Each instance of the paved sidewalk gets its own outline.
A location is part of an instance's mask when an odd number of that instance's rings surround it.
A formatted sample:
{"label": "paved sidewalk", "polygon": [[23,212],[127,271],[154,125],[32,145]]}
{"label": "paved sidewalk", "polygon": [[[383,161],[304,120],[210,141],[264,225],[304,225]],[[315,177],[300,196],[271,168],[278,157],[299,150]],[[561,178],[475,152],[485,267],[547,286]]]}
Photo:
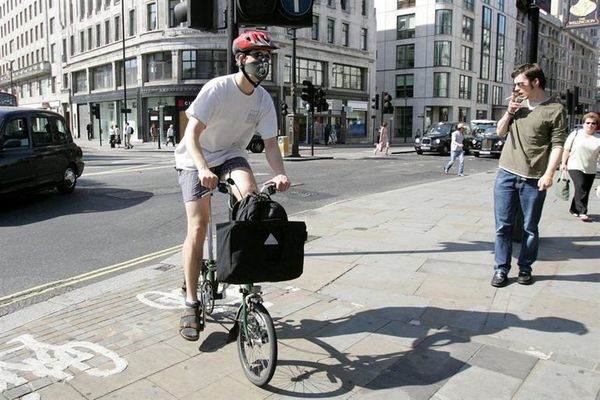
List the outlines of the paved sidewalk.
{"label": "paved sidewalk", "polygon": [[[268,389],[257,389],[245,379],[238,360],[235,344],[223,345],[237,298],[236,290],[229,290],[227,302],[213,315],[219,323],[210,323],[198,342],[188,343],[179,337],[177,327],[182,299],[178,290],[182,274],[178,254],[151,267],[83,288],[0,318],[0,399],[232,399],[296,398],[383,399],[502,399],[597,400],[600,395],[600,295],[599,286],[600,222],[583,223],[568,214],[568,205],[549,193],[542,220],[540,258],[534,267],[535,283],[531,286],[517,285],[513,270],[509,286],[499,289],[491,287],[493,238],[492,194],[493,172],[454,178],[344,201],[293,216],[307,223],[311,240],[306,244],[305,273],[295,281],[264,285],[266,304],[275,320],[279,344],[278,368]],[[600,200],[593,198],[589,205],[595,219],[599,221]]]}

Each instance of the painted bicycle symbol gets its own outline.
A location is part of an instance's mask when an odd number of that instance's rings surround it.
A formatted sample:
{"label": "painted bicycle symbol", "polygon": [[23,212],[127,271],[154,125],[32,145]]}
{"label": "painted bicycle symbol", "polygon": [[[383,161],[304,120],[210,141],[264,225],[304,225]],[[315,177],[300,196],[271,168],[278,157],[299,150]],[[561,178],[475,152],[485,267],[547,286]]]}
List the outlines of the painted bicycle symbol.
{"label": "painted bicycle symbol", "polygon": [[[128,366],[127,361],[114,352],[94,343],[83,341],[75,341],[60,345],[55,345],[38,341],[31,334],[24,334],[6,342],[10,345],[18,343],[22,344],[0,352],[0,392],[7,390],[8,385],[19,386],[28,383],[27,377],[32,376],[41,378],[48,377],[58,380],[71,380],[74,376],[65,370],[75,369],[95,377],[105,377],[122,372]],[[112,362],[111,368],[104,368],[94,367],[86,362],[96,357],[102,357]],[[13,359],[17,356],[23,354],[23,351],[30,351],[34,355],[24,358],[19,362],[3,360]],[[93,366],[102,364],[94,362]]]}

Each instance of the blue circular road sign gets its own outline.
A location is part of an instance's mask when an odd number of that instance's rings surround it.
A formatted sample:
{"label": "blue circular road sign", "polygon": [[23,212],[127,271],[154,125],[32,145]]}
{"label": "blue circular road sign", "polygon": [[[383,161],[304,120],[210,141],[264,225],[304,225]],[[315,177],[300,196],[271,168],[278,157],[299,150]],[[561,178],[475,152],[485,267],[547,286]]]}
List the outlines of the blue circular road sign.
{"label": "blue circular road sign", "polygon": [[313,0],[279,0],[282,8],[285,12],[291,16],[301,16],[312,10]]}

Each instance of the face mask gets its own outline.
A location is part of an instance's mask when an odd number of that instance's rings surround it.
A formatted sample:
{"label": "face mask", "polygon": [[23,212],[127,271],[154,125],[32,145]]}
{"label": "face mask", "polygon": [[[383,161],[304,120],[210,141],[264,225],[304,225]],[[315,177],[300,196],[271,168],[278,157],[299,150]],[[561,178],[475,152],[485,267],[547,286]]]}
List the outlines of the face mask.
{"label": "face mask", "polygon": [[269,60],[266,58],[262,58],[264,59],[258,61],[250,62],[244,64],[244,69],[246,73],[250,76],[251,80],[256,82],[256,85],[264,80],[267,76],[269,72]]}

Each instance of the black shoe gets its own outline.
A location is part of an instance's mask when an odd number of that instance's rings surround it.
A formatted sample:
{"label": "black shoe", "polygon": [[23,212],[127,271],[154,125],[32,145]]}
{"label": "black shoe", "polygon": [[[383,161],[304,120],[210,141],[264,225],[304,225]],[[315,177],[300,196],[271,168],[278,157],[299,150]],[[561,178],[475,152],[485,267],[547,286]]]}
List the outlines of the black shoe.
{"label": "black shoe", "polygon": [[533,281],[532,276],[530,271],[520,271],[518,275],[517,282],[520,284],[525,285],[529,285],[533,283]]}
{"label": "black shoe", "polygon": [[492,286],[497,287],[502,287],[506,285],[508,281],[507,275],[506,272],[502,271],[503,270],[499,270],[494,273],[491,283]]}

